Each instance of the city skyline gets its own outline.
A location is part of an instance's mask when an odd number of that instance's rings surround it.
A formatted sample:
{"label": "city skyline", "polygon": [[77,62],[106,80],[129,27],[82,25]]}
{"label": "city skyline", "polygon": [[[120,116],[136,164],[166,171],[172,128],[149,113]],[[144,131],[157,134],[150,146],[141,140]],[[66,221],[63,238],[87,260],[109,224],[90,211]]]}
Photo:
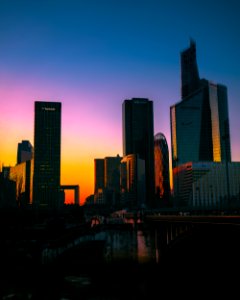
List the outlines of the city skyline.
{"label": "city skyline", "polygon": [[47,1],[31,3],[27,1],[1,1],[0,8],[1,49],[0,66],[0,109],[1,113],[0,126],[0,163],[6,165],[16,165],[17,144],[23,140],[29,140],[33,145],[34,101],[45,101],[62,102],[61,184],[79,184],[81,203],[94,191],[94,159],[100,157],[122,155],[122,118],[121,107],[124,100],[138,97],[152,99],[154,106],[154,133],[161,132],[165,135],[170,149],[170,106],[179,101],[181,97],[180,82],[180,52],[188,47],[190,36],[196,41],[198,66],[200,71],[200,77],[226,86],[228,91],[228,102],[230,126],[232,161],[240,161],[239,116],[240,107],[239,62],[238,55],[240,48],[238,37],[240,28],[238,14],[240,4],[236,1],[231,1],[226,4],[221,0],[216,7],[215,2],[204,1],[199,5],[186,1],[169,4],[152,1],[124,1],[118,4],[103,0],[100,5],[95,1],[91,2],[85,1],[69,1],[67,5],[60,1]]}

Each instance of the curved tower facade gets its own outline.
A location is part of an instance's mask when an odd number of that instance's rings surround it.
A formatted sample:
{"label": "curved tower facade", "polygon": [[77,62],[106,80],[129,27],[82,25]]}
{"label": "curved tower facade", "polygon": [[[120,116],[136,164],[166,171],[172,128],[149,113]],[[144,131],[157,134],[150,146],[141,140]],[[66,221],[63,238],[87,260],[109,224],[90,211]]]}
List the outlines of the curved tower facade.
{"label": "curved tower facade", "polygon": [[155,175],[155,194],[157,202],[160,206],[165,205],[169,203],[170,191],[170,187],[169,166],[169,151],[167,141],[163,133],[157,133],[154,137],[154,153]]}

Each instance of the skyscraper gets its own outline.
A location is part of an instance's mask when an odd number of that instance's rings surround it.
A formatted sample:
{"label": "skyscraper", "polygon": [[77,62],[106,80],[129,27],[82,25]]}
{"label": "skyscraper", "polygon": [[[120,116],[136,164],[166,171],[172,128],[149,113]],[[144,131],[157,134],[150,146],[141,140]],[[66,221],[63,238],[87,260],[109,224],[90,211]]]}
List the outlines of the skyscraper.
{"label": "skyscraper", "polygon": [[[213,161],[218,162],[227,161],[231,162],[231,154],[229,128],[227,89],[225,86],[202,79],[198,82],[197,78],[198,76],[195,51],[195,44],[191,41],[190,48],[181,53],[181,58],[182,74],[185,74],[182,79],[182,85],[183,97],[181,101],[170,107],[171,128],[172,150],[172,156],[173,168],[179,165],[190,161],[194,162],[203,161]],[[190,66],[186,63],[190,61]]]}
{"label": "skyscraper", "polygon": [[120,165],[122,157],[118,155],[115,157],[106,157],[103,159],[94,159],[94,175],[95,183],[94,192],[95,202],[99,204],[101,202],[102,204],[115,205],[119,204],[120,192]]}
{"label": "skyscraper", "polygon": [[61,102],[46,102],[36,101],[35,106],[34,140],[34,166],[33,189],[33,203],[35,207],[43,207],[53,209],[57,208],[59,204],[60,182],[60,166],[61,144]]}
{"label": "skyscraper", "polygon": [[155,175],[155,192],[157,204],[161,206],[169,204],[170,190],[169,164],[169,151],[167,141],[163,133],[157,133],[154,137],[154,153]]}
{"label": "skyscraper", "polygon": [[130,154],[138,154],[138,158],[145,161],[145,169],[146,191],[146,205],[151,208],[154,204],[154,143],[153,108],[153,101],[143,98],[133,98],[130,100],[126,99],[123,103],[123,156],[126,156]]}
{"label": "skyscraper", "polygon": [[24,140],[20,143],[18,143],[17,154],[17,164],[19,164],[26,161],[31,160],[33,157],[33,148],[31,144],[28,140]]}
{"label": "skyscraper", "polygon": [[139,159],[137,154],[130,154],[122,158],[121,165],[121,201],[122,207],[126,207],[132,209],[142,209],[145,205],[146,201],[145,196],[146,183],[145,176],[145,160]]}
{"label": "skyscraper", "polygon": [[104,188],[104,159],[94,159],[94,193],[96,193],[100,187],[101,190],[102,189]]}
{"label": "skyscraper", "polygon": [[182,99],[188,96],[193,92],[197,90],[200,86],[200,81],[197,63],[196,54],[196,45],[195,43],[191,38],[190,43],[190,47],[185,50],[181,52],[181,91]]}
{"label": "skyscraper", "polygon": [[179,196],[180,187],[179,174],[182,165],[189,162],[223,162],[226,164],[231,161],[231,152],[229,126],[228,105],[227,88],[223,85],[214,83],[205,79],[199,79],[196,57],[196,44],[191,40],[189,48],[181,52],[181,74],[182,84],[181,89],[182,93],[182,97],[181,101],[170,107],[172,158],[173,177],[174,187],[174,194]]}

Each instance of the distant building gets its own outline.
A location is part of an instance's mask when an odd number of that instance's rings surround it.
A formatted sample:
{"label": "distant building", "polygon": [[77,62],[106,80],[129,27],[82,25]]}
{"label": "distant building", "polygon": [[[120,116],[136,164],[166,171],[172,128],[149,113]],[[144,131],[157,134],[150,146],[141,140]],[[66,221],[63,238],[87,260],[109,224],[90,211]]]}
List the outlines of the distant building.
{"label": "distant building", "polygon": [[33,159],[31,159],[18,164],[14,167],[10,167],[9,179],[15,182],[16,184],[16,201],[18,206],[21,207],[25,207],[30,204],[32,204],[32,195],[33,173]]}
{"label": "distant building", "polygon": [[145,164],[146,196],[146,207],[154,207],[154,130],[153,126],[154,122],[153,117],[153,101],[143,98],[133,98],[130,100],[125,100],[122,107],[123,109],[123,156],[126,156],[130,154],[134,154],[138,155],[138,158],[144,160]]}
{"label": "distant building", "polygon": [[145,161],[139,158],[137,154],[130,154],[122,158],[121,165],[121,204],[122,208],[141,209],[146,207],[146,186],[145,181],[146,183],[145,176]]}
{"label": "distant building", "polygon": [[55,209],[59,207],[60,201],[60,170],[61,148],[61,102],[46,102],[36,101],[35,106],[34,140],[34,166],[33,189],[33,205],[38,208],[44,208]]}
{"label": "distant building", "polygon": [[[178,207],[183,207],[191,209],[215,209],[240,208],[240,162],[223,163],[217,162],[190,162],[183,164],[174,169],[174,179],[179,184],[178,197]],[[231,185],[228,185],[230,181]]]}
{"label": "distant building", "polygon": [[95,181],[94,186],[94,202],[97,204],[106,204],[110,206],[114,206],[118,205],[120,197],[120,165],[122,157],[118,155],[115,157],[106,157],[103,159],[94,159],[94,175]]}
{"label": "distant building", "polygon": [[154,153],[155,175],[155,193],[157,204],[157,206],[164,206],[169,205],[170,195],[170,187],[169,164],[169,151],[167,141],[163,133],[159,133],[154,136]]}
{"label": "distant building", "polygon": [[20,143],[18,143],[17,154],[17,164],[19,164],[26,161],[31,160],[33,157],[33,147],[29,141],[28,140],[24,140]]}
{"label": "distant building", "polygon": [[17,208],[16,197],[16,183],[5,176],[3,172],[0,172],[0,209],[6,209],[13,208]]}
{"label": "distant building", "polygon": [[94,159],[94,193],[96,193],[99,189],[103,189],[104,187],[104,159]]}

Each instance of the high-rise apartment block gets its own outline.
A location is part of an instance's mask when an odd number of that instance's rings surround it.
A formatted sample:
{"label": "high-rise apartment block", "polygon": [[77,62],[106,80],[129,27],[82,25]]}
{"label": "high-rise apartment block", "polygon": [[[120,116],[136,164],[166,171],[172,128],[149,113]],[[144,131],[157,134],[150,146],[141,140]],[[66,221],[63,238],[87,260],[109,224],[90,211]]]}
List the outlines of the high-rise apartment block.
{"label": "high-rise apartment block", "polygon": [[133,98],[130,100],[125,100],[122,107],[123,109],[122,115],[123,119],[123,156],[128,156],[126,155],[133,154],[138,155],[138,158],[145,161],[146,199],[146,206],[151,208],[154,204],[154,138],[153,101],[143,98]]}
{"label": "high-rise apartment block", "polygon": [[60,187],[60,167],[61,145],[61,102],[48,102],[36,101],[35,106],[34,140],[34,166],[33,189],[33,205],[36,207],[55,209],[59,207]]}

